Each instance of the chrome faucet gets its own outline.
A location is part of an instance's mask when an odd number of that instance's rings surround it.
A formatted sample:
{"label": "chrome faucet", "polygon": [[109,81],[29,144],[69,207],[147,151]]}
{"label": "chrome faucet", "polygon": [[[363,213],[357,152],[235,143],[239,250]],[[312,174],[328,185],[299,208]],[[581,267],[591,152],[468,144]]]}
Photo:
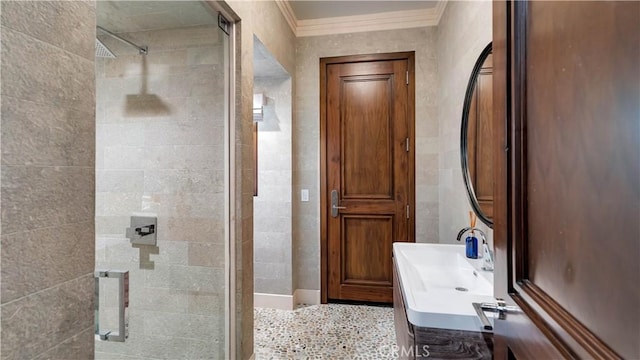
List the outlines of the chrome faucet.
{"label": "chrome faucet", "polygon": [[457,241],[461,241],[462,236],[466,233],[471,231],[480,233],[482,241],[483,257],[483,263],[482,270],[489,271],[494,271],[493,251],[489,248],[486,240],[486,236],[484,232],[478,228],[474,227],[465,227],[458,233],[457,237]]}

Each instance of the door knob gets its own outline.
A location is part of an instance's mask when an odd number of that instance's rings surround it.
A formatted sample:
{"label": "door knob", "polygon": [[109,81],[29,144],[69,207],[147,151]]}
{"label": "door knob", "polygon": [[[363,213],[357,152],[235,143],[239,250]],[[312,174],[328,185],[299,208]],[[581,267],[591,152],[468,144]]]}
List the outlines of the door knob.
{"label": "door knob", "polygon": [[343,209],[347,208],[343,206],[338,206],[339,200],[339,194],[337,190],[332,190],[331,195],[331,216],[335,218],[336,217],[338,217],[339,211],[339,210]]}

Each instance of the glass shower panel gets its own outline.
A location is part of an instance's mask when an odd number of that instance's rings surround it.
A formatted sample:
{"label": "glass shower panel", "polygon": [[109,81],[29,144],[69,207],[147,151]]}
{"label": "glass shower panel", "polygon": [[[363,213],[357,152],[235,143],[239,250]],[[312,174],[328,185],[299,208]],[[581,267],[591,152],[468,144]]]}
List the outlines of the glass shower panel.
{"label": "glass shower panel", "polygon": [[[97,6],[97,29],[96,93],[96,274],[102,276],[96,286],[98,311],[96,321],[102,336],[96,336],[95,359],[225,359],[227,300],[226,296],[228,236],[227,230],[229,162],[228,140],[229,122],[229,36],[218,27],[218,14],[202,1],[98,1]],[[120,327],[123,299],[127,304],[128,332],[125,342],[114,341]],[[117,272],[127,272],[128,279],[121,281],[114,277]],[[128,291],[120,289],[128,282]],[[139,49],[147,47],[146,54]]]}

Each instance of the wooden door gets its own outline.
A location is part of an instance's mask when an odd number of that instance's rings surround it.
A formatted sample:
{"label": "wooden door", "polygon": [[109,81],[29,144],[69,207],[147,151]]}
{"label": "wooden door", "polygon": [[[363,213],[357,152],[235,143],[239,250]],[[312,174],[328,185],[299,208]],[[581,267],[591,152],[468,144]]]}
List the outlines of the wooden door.
{"label": "wooden door", "polygon": [[397,241],[413,241],[413,235],[413,86],[413,53],[403,53],[321,59],[321,79],[322,165],[322,184],[323,300],[344,300],[392,303],[392,242]]}
{"label": "wooden door", "polygon": [[495,324],[496,359],[619,358],[640,359],[640,117],[640,2],[494,2],[494,127],[498,145],[494,149],[495,159],[494,238],[496,250],[496,297],[504,298],[513,310]]}

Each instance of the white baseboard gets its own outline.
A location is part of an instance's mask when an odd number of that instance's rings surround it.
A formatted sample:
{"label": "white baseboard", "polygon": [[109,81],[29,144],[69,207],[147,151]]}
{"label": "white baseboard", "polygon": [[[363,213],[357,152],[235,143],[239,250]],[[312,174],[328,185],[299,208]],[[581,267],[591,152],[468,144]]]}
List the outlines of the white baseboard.
{"label": "white baseboard", "polygon": [[296,289],[293,296],[295,305],[300,304],[317,305],[321,303],[320,294],[320,290]]}
{"label": "white baseboard", "polygon": [[287,310],[294,310],[298,304],[316,305],[320,304],[320,291],[318,290],[296,289],[293,295],[270,294],[266,293],[254,293],[254,307]]}
{"label": "white baseboard", "polygon": [[254,307],[267,308],[279,309],[284,310],[293,310],[295,306],[294,297],[293,295],[267,294],[269,293],[254,293]]}

